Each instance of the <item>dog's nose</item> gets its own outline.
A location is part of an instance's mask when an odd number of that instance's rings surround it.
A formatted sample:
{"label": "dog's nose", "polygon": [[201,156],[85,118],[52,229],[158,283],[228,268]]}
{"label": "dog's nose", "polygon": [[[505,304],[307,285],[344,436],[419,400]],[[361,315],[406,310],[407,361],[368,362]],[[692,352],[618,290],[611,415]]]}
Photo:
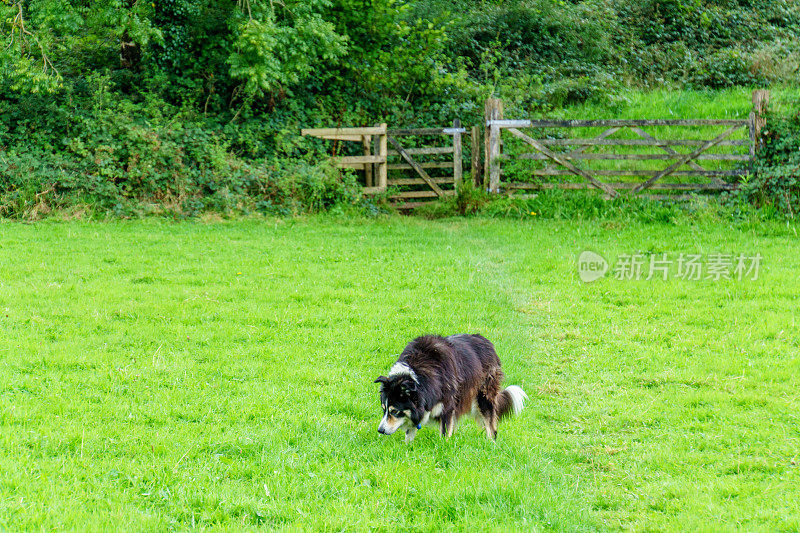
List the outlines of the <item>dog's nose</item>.
{"label": "dog's nose", "polygon": [[385,434],[385,430],[381,427],[380,428],[379,426],[378,431],[380,434]]}

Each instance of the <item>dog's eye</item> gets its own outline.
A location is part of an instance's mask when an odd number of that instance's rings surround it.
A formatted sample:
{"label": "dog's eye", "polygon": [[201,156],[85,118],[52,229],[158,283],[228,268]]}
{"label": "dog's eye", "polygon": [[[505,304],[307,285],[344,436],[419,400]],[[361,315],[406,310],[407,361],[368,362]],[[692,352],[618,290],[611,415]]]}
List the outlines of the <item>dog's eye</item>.
{"label": "dog's eye", "polygon": [[391,415],[396,418],[399,418],[404,416],[404,413],[400,411],[393,409],[391,409],[390,412]]}

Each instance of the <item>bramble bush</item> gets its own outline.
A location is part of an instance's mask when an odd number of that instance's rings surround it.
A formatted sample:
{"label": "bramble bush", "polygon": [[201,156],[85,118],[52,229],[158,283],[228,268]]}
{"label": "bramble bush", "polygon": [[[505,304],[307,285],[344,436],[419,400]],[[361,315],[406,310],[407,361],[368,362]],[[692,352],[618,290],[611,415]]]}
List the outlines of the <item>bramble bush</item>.
{"label": "bramble bush", "polygon": [[755,205],[772,210],[784,217],[795,219],[800,213],[800,100],[789,107],[793,111],[786,113],[768,113],[766,126],[762,132],[754,166],[754,177],[741,188],[740,194]]}

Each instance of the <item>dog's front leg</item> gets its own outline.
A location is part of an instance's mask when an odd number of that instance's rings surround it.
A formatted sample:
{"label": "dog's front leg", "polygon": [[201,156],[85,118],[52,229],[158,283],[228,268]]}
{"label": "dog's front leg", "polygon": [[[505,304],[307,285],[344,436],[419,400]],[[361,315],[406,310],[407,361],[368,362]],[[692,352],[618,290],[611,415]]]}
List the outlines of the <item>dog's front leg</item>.
{"label": "dog's front leg", "polygon": [[407,443],[411,443],[414,439],[416,435],[417,431],[417,427],[413,427],[411,428],[406,430],[405,438],[405,442]]}
{"label": "dog's front leg", "polygon": [[440,431],[442,436],[448,438],[452,435],[454,427],[454,415],[453,411],[443,412],[440,418]]}

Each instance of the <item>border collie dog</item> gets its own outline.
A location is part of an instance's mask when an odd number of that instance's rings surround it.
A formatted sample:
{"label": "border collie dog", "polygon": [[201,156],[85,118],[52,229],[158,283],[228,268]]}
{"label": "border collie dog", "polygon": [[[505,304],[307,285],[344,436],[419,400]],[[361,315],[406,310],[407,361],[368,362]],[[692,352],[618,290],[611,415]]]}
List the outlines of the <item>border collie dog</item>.
{"label": "border collie dog", "polygon": [[406,442],[411,442],[423,424],[438,423],[442,436],[450,437],[460,416],[471,415],[485,428],[487,436],[492,440],[496,438],[498,420],[510,414],[520,413],[527,395],[521,388],[513,385],[500,390],[503,374],[500,361],[491,342],[480,335],[459,334],[446,337],[430,335],[416,338],[407,345],[386,376],[380,376],[374,381],[381,384],[381,400],[383,416],[378,428],[378,433],[390,435],[405,427]]}

